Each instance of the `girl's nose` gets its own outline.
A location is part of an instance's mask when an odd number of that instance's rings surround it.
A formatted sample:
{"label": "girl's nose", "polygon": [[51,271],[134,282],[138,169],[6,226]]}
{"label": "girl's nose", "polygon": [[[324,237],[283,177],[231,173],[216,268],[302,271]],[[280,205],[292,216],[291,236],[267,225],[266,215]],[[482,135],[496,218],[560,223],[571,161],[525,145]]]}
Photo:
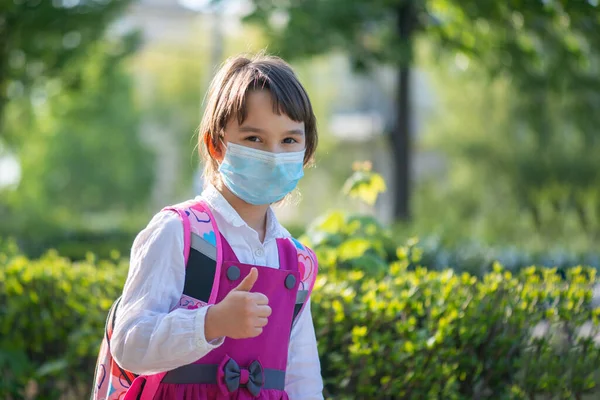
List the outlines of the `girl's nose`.
{"label": "girl's nose", "polygon": [[269,143],[266,150],[273,153],[279,153],[283,151],[283,150],[279,143]]}

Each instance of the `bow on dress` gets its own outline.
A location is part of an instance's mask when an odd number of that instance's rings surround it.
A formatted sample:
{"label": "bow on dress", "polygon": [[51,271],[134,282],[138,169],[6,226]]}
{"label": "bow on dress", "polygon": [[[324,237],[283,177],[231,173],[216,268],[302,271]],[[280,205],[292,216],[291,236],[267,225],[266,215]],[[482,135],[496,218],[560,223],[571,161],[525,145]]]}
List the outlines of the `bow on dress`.
{"label": "bow on dress", "polygon": [[236,361],[230,358],[226,363],[223,368],[225,384],[229,392],[235,392],[241,385],[245,385],[246,389],[255,397],[258,396],[264,383],[264,371],[259,361],[253,361],[247,369],[240,368]]}

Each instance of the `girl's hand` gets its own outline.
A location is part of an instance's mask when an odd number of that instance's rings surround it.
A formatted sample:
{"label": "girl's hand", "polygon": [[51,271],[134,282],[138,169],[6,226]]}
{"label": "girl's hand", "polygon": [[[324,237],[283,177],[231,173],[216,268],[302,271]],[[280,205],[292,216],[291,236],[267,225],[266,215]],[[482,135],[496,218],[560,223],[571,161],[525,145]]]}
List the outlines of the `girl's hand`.
{"label": "girl's hand", "polygon": [[235,289],[234,289],[219,303],[211,307],[207,310],[205,322],[205,337],[208,342],[220,337],[226,336],[235,339],[240,339],[256,337],[262,333],[264,327],[267,323],[272,311],[268,304],[268,299],[263,293],[249,293],[258,278],[258,272],[256,268],[252,268],[250,272]]}

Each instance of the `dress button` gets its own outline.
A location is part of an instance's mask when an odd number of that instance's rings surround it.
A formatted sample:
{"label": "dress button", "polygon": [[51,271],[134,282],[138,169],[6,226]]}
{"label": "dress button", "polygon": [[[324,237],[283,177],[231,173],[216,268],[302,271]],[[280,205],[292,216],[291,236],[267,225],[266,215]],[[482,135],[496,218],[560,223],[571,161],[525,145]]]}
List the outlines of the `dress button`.
{"label": "dress button", "polygon": [[227,278],[232,281],[239,279],[240,275],[240,269],[236,266],[230,266],[227,270]]}
{"label": "dress button", "polygon": [[258,247],[255,251],[255,255],[258,257],[262,257],[264,256],[264,252],[263,249],[259,248]]}
{"label": "dress button", "polygon": [[294,275],[290,274],[286,277],[285,282],[285,284],[286,288],[291,289],[293,289],[296,283],[296,279]]}

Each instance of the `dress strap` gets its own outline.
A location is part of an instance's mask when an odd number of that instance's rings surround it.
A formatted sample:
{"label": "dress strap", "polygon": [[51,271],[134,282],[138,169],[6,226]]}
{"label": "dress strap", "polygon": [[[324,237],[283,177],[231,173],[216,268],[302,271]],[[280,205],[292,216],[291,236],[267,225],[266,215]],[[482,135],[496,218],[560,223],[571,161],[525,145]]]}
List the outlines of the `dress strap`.
{"label": "dress strap", "polygon": [[222,257],[223,262],[228,262],[239,263],[239,261],[236,255],[231,246],[225,238],[220,232],[219,234],[221,239],[221,243]]}
{"label": "dress strap", "polygon": [[298,271],[298,255],[297,250],[295,246],[292,241],[286,238],[280,238],[275,241],[277,241],[280,269],[285,270]]}

